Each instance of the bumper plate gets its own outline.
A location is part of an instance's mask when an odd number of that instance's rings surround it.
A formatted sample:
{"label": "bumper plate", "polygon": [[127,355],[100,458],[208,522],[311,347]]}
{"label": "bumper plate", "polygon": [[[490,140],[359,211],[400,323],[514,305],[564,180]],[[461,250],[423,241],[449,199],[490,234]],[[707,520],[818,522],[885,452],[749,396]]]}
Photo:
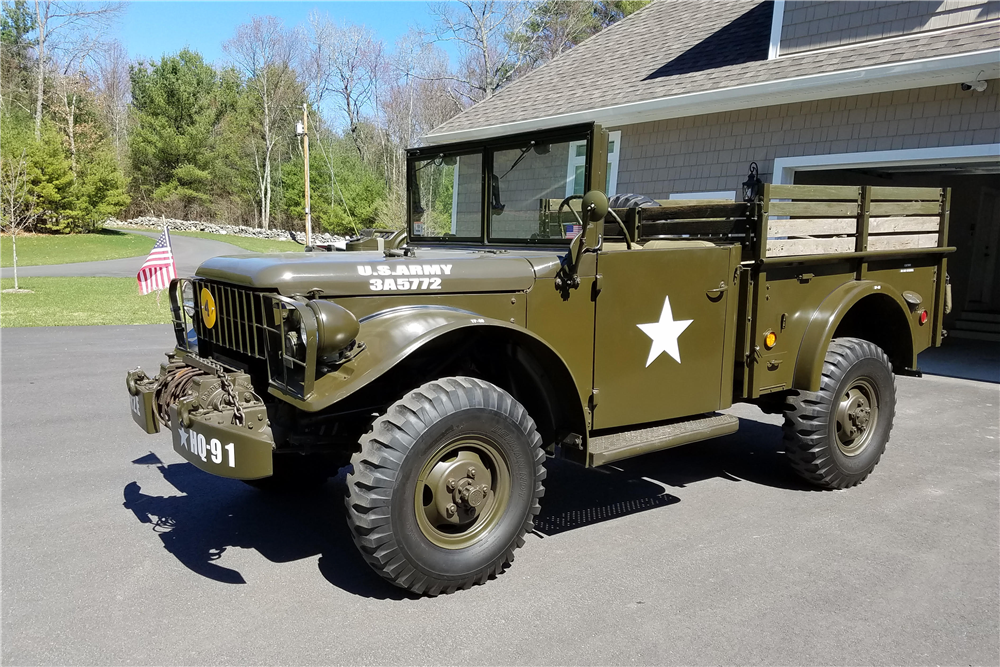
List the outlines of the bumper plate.
{"label": "bumper plate", "polygon": [[154,434],[160,432],[160,425],[154,410],[154,392],[151,390],[144,390],[136,387],[137,395],[129,394],[130,404],[130,412],[134,421],[138,425],[148,434]]}
{"label": "bumper plate", "polygon": [[255,426],[258,422],[257,411],[264,412],[263,407],[246,411],[247,424],[255,425],[254,429],[232,425],[232,411],[214,412],[204,417],[190,416],[191,427],[184,427],[179,419],[177,405],[172,405],[169,410],[174,450],[185,459],[200,469],[218,476],[237,479],[259,479],[273,475],[272,459],[273,441],[265,419],[261,421],[259,429]]}

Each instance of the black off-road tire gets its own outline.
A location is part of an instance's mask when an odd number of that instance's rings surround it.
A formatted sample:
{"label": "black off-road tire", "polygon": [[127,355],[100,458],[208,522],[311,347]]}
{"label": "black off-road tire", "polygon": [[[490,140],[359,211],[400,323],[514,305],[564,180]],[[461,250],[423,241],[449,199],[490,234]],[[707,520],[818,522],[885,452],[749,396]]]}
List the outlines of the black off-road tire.
{"label": "black off-road tire", "polygon": [[[419,594],[438,595],[481,584],[502,572],[513,561],[515,549],[524,544],[524,535],[533,528],[533,519],[539,513],[545,475],[542,441],[528,412],[508,392],[488,382],[469,377],[449,377],[426,383],[394,403],[361,440],[361,451],[352,457],[353,471],[348,476],[347,518],[354,541],[368,564],[390,583]],[[428,467],[436,462],[448,464],[441,452],[468,439],[485,439],[509,468],[509,494],[503,511],[494,510],[492,523],[465,546],[464,541],[446,548],[434,542],[422,526],[415,503],[418,485],[430,487]]]}
{"label": "black off-road tire", "polygon": [[660,206],[656,201],[649,197],[642,195],[630,193],[618,194],[611,197],[609,201],[609,208],[643,208]]}
{"label": "black off-road tire", "polygon": [[[870,342],[854,338],[837,338],[831,342],[824,362],[820,390],[816,392],[794,392],[788,397],[783,430],[786,455],[799,475],[816,486],[827,489],[846,489],[864,481],[878,463],[889,439],[895,411],[895,384],[890,361],[882,349]],[[838,408],[851,391],[874,395],[875,415],[865,428],[868,439],[862,448],[850,455],[838,435]]]}

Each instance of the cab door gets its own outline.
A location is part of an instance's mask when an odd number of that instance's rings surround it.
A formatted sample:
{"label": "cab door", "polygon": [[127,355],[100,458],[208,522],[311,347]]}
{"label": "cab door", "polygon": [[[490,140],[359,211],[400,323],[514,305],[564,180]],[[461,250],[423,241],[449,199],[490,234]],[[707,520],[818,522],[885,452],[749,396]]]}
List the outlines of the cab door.
{"label": "cab door", "polygon": [[723,369],[732,367],[724,361],[734,351],[726,347],[734,325],[736,292],[731,248],[704,245],[696,241],[651,242],[641,250],[601,251],[598,256],[599,292],[596,305],[594,369],[593,428],[602,429],[698,414],[719,409],[731,391],[732,377],[726,380],[729,389],[723,390]]}

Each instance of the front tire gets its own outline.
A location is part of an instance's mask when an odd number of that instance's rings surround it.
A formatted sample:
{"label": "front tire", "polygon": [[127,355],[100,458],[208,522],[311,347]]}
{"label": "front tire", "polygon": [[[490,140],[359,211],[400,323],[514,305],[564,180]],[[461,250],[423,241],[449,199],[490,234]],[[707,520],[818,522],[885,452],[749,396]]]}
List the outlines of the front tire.
{"label": "front tire", "polygon": [[393,404],[361,441],[362,450],[352,458],[353,472],[348,475],[347,517],[354,541],[370,566],[393,584],[421,594],[437,595],[483,583],[501,572],[511,562],[540,508],[545,473],[540,437],[528,412],[503,389],[473,377],[450,377],[424,384]]}
{"label": "front tire", "polygon": [[785,451],[796,472],[809,482],[826,489],[845,489],[861,483],[877,465],[884,451],[890,435],[895,409],[895,385],[891,364],[883,351],[871,342],[854,338],[837,338],[831,342],[824,362],[820,390],[816,392],[798,392],[788,397],[784,428]]}

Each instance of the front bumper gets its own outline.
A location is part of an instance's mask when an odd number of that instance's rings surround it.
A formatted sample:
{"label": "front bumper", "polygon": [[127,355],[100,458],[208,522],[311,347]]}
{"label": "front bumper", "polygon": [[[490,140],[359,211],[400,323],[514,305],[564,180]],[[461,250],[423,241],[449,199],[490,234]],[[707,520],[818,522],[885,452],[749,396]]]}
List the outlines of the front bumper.
{"label": "front bumper", "polygon": [[[264,403],[254,392],[248,374],[215,369],[192,355],[171,355],[156,378],[150,378],[140,369],[129,371],[126,380],[133,420],[147,433],[159,433],[162,424],[171,430],[174,450],[185,459],[204,471],[223,477],[238,479],[259,479],[273,475],[272,454],[275,446]],[[166,383],[181,371],[195,374],[185,395],[167,407],[168,420],[165,424],[158,414],[159,403],[167,390]],[[243,414],[242,425],[235,417],[236,411],[222,386],[223,375],[229,381]]]}

